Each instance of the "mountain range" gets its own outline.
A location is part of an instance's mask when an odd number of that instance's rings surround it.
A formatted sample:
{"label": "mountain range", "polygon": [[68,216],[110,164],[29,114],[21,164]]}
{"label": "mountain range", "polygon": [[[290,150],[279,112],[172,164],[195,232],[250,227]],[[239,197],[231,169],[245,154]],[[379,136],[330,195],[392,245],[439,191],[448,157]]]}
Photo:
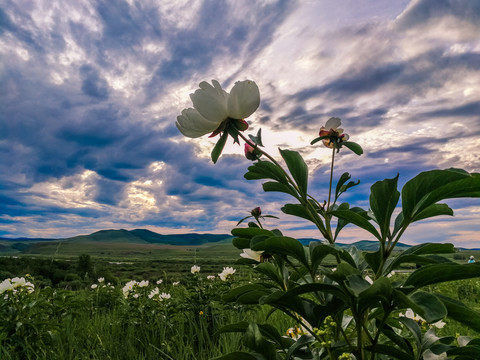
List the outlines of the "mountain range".
{"label": "mountain range", "polygon": [[[206,244],[212,244],[225,242],[229,242],[233,237],[227,234],[200,234],[196,233],[174,234],[163,235],[149,230],[143,229],[127,230],[123,229],[117,230],[109,229],[111,230],[101,230],[88,235],[82,235],[73,237],[56,239],[48,238],[0,238],[0,252],[22,252],[28,249],[31,245],[48,242],[90,243],[113,243],[136,244],[158,244],[184,246],[198,246]],[[361,240],[352,244],[346,244],[336,243],[341,247],[347,247],[354,246],[361,250],[368,251],[373,251],[378,249],[378,241]],[[319,239],[309,238],[302,238],[298,240],[306,245],[313,241],[319,241]],[[410,247],[409,245],[398,243],[397,247],[403,249]]]}

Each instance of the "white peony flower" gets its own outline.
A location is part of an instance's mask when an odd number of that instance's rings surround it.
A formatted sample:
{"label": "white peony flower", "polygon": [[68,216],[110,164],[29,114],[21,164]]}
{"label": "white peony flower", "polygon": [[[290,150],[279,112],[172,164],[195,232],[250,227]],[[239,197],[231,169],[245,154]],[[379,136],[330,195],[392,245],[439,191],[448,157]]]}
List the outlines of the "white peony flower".
{"label": "white peony flower", "polygon": [[168,299],[172,298],[170,297],[172,296],[168,293],[166,293],[162,292],[159,296],[160,301]]}
{"label": "white peony flower", "polygon": [[199,137],[212,132],[219,131],[224,126],[223,122],[229,119],[243,120],[253,114],[258,107],[260,102],[260,96],[258,87],[255,82],[249,80],[236,82],[232,89],[230,94],[225,91],[216,80],[212,80],[213,86],[204,81],[199,84],[200,88],[190,95],[194,108],[184,109],[181,114],[177,118],[176,125],[179,130],[184,136],[192,138]]}
{"label": "white peony flower", "polygon": [[160,279],[156,281],[156,284],[159,285],[163,283],[163,281],[164,280]]}
{"label": "white peony flower", "polygon": [[194,274],[199,273],[200,271],[200,266],[194,265],[191,268],[191,273]]}
{"label": "white peony flower", "polygon": [[173,286],[177,286],[181,283],[178,281],[174,282],[172,284]]}
{"label": "white peony flower", "polygon": [[215,276],[213,275],[208,275],[207,278],[209,280],[215,280]]}
{"label": "white peony flower", "polygon": [[12,290],[13,290],[13,286],[10,280],[11,279],[6,279],[0,283],[0,294],[1,294],[7,291]]}
{"label": "white peony flower", "polygon": [[104,282],[105,278],[104,280],[104,277],[100,277],[100,279],[99,277],[97,281],[100,283]]}
{"label": "white peony flower", "polygon": [[325,147],[334,148],[334,138],[338,142],[346,141],[350,138],[348,134],[343,133],[344,129],[340,128],[341,124],[341,119],[333,117],[326,122],[325,126],[320,127],[319,136],[330,136],[330,138],[326,138],[322,140]]}
{"label": "white peony flower", "polygon": [[150,299],[154,297],[155,295],[159,294],[159,290],[158,287],[157,287],[153,289],[148,296],[149,299],[150,297]]}
{"label": "white peony flower", "polygon": [[231,267],[224,267],[222,272],[219,274],[218,275],[222,281],[226,281],[237,271]]}
{"label": "white peony flower", "polygon": [[244,258],[253,260],[259,262],[261,261],[261,256],[263,252],[264,251],[255,251],[248,248],[242,250],[244,251],[239,255]]}
{"label": "white peony flower", "polygon": [[137,284],[140,287],[147,287],[149,285],[149,281],[147,280],[143,280]]}

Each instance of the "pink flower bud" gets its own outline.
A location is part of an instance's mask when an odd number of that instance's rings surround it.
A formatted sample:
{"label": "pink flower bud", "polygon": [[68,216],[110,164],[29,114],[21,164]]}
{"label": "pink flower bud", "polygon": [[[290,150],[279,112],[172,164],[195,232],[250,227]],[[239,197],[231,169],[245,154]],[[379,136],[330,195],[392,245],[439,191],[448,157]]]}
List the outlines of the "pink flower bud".
{"label": "pink flower bud", "polygon": [[257,207],[251,210],[251,215],[256,218],[260,217],[261,215],[261,208],[259,207]]}
{"label": "pink flower bud", "polygon": [[246,142],[244,148],[245,157],[249,160],[253,161],[258,160],[261,156],[262,154],[258,148],[251,143],[250,142]]}

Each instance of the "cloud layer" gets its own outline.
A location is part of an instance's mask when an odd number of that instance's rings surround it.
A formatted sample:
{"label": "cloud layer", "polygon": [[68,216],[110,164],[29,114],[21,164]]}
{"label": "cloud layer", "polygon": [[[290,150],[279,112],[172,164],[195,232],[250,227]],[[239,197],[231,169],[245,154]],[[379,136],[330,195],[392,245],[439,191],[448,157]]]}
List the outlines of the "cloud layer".
{"label": "cloud layer", "polygon": [[[260,109],[249,119],[251,134],[262,128],[267,150],[277,157],[277,147],[300,149],[311,169],[311,189],[321,201],[325,195],[330,152],[320,146],[308,146],[322,124],[331,116],[341,117],[347,133],[366,150],[361,159],[342,151],[335,172],[349,171],[362,185],[345,199],[367,208],[368,190],[373,182],[400,173],[401,184],[419,172],[434,168],[460,167],[472,172],[480,172],[480,7],[476,2],[445,0],[355,2],[344,0],[332,5],[322,2],[265,0],[247,4],[231,1],[157,1],[112,0],[96,4],[85,1],[65,3],[6,1],[0,9],[0,217],[0,235],[62,237],[108,228],[130,228],[145,227],[161,232],[227,232],[254,207],[261,206],[265,212],[280,216],[277,206],[287,199],[279,194],[262,194],[260,184],[242,179],[249,162],[242,155],[242,148],[231,143],[216,166],[208,159],[214,139],[184,139],[173,124],[181,109],[191,106],[188,96],[202,80],[218,79],[228,90],[236,80],[253,79],[259,85],[262,98]],[[457,217],[411,229],[410,243],[425,241],[454,241],[460,246],[473,246],[479,239],[479,201],[456,202]],[[284,215],[279,223],[270,223],[298,235],[317,236],[307,225]],[[356,233],[346,231],[345,241],[358,240]],[[439,233],[424,230],[432,226],[444,229]]]}

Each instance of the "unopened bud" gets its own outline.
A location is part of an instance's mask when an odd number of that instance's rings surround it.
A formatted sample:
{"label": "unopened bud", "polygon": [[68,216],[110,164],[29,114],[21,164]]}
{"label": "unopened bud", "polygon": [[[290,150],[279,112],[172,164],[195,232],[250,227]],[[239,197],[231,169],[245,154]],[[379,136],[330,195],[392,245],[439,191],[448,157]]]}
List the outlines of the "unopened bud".
{"label": "unopened bud", "polygon": [[261,208],[259,207],[257,207],[251,210],[251,215],[256,218],[260,217],[261,215]]}
{"label": "unopened bud", "polygon": [[245,157],[249,160],[253,161],[257,160],[261,157],[262,153],[261,152],[257,147],[258,146],[253,146],[251,143],[247,142],[246,142],[244,147]]}

